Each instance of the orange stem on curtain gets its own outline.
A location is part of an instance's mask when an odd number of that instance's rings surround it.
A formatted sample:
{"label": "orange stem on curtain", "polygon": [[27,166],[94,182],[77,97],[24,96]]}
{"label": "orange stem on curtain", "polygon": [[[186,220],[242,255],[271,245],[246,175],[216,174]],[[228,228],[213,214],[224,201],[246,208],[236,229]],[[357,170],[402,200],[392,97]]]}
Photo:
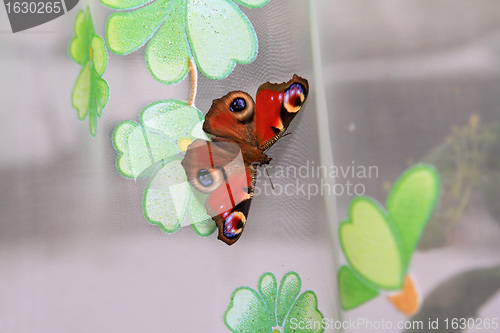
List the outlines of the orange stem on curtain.
{"label": "orange stem on curtain", "polygon": [[198,76],[197,69],[192,59],[188,58],[188,61],[190,65],[189,71],[191,80],[190,85],[190,95],[188,103],[190,105],[194,107],[197,90],[197,82]]}

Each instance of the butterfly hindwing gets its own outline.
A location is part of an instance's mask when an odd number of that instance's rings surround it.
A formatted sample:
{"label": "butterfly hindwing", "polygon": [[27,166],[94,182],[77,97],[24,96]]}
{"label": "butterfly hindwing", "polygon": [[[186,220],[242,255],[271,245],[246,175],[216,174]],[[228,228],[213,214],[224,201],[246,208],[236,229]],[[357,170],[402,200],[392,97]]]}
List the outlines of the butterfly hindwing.
{"label": "butterfly hindwing", "polygon": [[243,230],[247,218],[253,191],[255,179],[255,170],[244,163],[239,145],[226,141],[213,142],[197,139],[190,145],[182,162],[189,182],[196,190],[210,195],[205,204],[208,213],[215,221],[219,230],[219,238],[230,245],[239,238]]}
{"label": "butterfly hindwing", "polygon": [[[229,179],[226,185],[228,189],[226,193],[230,192],[228,184],[233,183],[239,184],[238,189],[246,190],[246,198],[240,202],[234,205],[234,207],[225,211],[220,214],[213,217],[214,221],[215,221],[219,231],[218,238],[226,243],[226,244],[231,245],[238,240],[241,235],[246,224],[251,203],[253,196],[253,192],[255,184],[256,169],[247,168],[246,174],[244,176],[244,182],[241,176],[233,176],[241,179],[236,181]],[[217,196],[212,199],[212,195],[207,202],[207,204],[212,205],[217,204]]]}

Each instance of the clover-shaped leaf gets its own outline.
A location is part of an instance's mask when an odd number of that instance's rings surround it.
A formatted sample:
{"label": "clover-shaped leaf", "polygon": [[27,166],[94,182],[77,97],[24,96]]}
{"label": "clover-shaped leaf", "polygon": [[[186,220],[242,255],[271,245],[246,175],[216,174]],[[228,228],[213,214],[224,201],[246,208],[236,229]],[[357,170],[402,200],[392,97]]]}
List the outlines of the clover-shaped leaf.
{"label": "clover-shaped leaf", "polygon": [[277,293],[277,281],[275,276],[271,273],[264,273],[260,278],[258,282],[258,292],[262,297],[265,302],[268,312],[271,323],[276,323],[276,314],[275,316],[276,311]]}
{"label": "clover-shaped leaf", "polygon": [[268,0],[233,0],[236,2],[242,5],[252,8],[256,8],[261,7],[268,3],[270,1]]}
{"label": "clover-shaped leaf", "polygon": [[[283,333],[305,332],[318,333],[324,331],[322,323],[323,319],[323,316],[317,307],[318,301],[315,293],[311,291],[306,291],[300,295],[291,308],[284,324],[284,328]],[[304,323],[302,330],[300,323]]]}
{"label": "clover-shaped leaf", "polygon": [[403,294],[388,298],[403,312],[411,314],[418,309],[417,296],[413,281],[407,274],[411,258],[423,231],[433,211],[440,192],[440,181],[438,173],[434,167],[424,164],[419,164],[404,172],[395,183],[388,197],[385,211],[374,199],[367,197],[357,197],[351,201],[348,220],[341,222],[339,229],[339,238],[345,256],[349,265],[339,268],[338,277],[342,306],[344,310],[352,309],[377,296],[380,290],[399,290]]}
{"label": "clover-shaped leaf", "polygon": [[166,100],[151,104],[142,111],[139,123],[124,121],[117,126],[113,134],[113,142],[118,154],[117,161],[117,169],[125,177],[134,179],[152,177],[143,196],[143,212],[145,217],[150,223],[160,226],[165,232],[172,233],[179,229],[189,215],[189,222],[196,233],[201,236],[207,236],[214,232],[216,228],[215,224],[206,211],[204,204],[206,196],[193,190],[189,185],[185,172],[180,163],[188,145],[196,138],[209,139],[202,130],[203,118],[201,112],[194,107],[182,101],[176,100]]}
{"label": "clover-shaped leaf", "polygon": [[180,150],[177,141],[184,138],[188,139],[194,130],[197,138],[207,138],[204,134],[199,131],[203,118],[202,113],[194,107],[182,101],[176,100],[167,100],[151,104],[142,111],[140,118],[140,124],[130,121],[124,121],[115,128],[113,135],[113,143],[118,153],[117,168],[122,175],[128,178],[148,178],[155,170],[160,167],[159,163],[169,157],[176,156]]}
{"label": "clover-shaped leaf", "polygon": [[284,320],[287,314],[293,303],[299,294],[301,287],[301,280],[299,276],[293,272],[289,272],[283,276],[279,287],[277,303],[277,315],[278,325],[282,326]]}
{"label": "clover-shaped leaf", "polygon": [[80,10],[76,16],[74,28],[75,35],[71,41],[69,47],[69,55],[74,61],[83,67],[74,85],[71,98],[73,107],[77,110],[77,115],[80,120],[84,120],[87,116],[89,117],[90,131],[92,136],[96,136],[97,118],[101,116],[103,108],[105,107],[109,99],[109,88],[106,82],[102,77],[107,65],[108,56],[106,50],[104,42],[101,37],[95,34],[93,23],[88,6],[86,11]]}
{"label": "clover-shaped leaf", "polygon": [[269,319],[270,315],[265,305],[264,301],[256,291],[247,287],[241,287],[234,291],[231,297],[231,302],[224,316],[226,326],[233,332],[244,332],[269,333],[274,325],[274,323]]}
{"label": "clover-shaped leaf", "polygon": [[181,164],[181,158],[175,158],[156,173],[145,192],[144,199],[144,214],[149,221],[162,227],[166,232],[170,233],[179,229],[187,212],[190,195],[190,187]]}
{"label": "clover-shaped leaf", "polygon": [[338,277],[339,288],[341,291],[340,295],[341,299],[341,303],[344,310],[351,310],[361,305],[379,295],[379,291],[377,288],[373,288],[368,285],[355,273],[351,267],[343,265],[339,268]]}
{"label": "clover-shaped leaf", "polygon": [[319,310],[316,294],[311,291],[306,291],[299,296],[301,285],[301,280],[298,274],[294,272],[288,272],[283,276],[278,290],[275,276],[271,273],[263,273],[258,282],[258,292],[248,287],[237,288],[232,294],[230,303],[224,315],[224,323],[231,332],[253,332],[278,333],[304,332],[315,333],[324,331],[322,324],[323,316]]}
{"label": "clover-shaped leaf", "polygon": [[350,219],[342,223],[339,230],[339,235],[344,253],[351,267],[358,273],[369,281],[383,289],[396,290],[400,288],[403,282],[404,274],[403,264],[400,252],[401,245],[399,237],[392,222],[379,206],[375,203],[373,199],[366,197],[358,197],[351,202],[349,213]]}
{"label": "clover-shaped leaf", "polygon": [[[188,72],[190,60],[194,60],[201,72],[210,79],[221,79],[228,76],[237,63],[247,64],[253,61],[257,54],[257,38],[251,23],[232,0],[213,0],[209,1],[191,0],[99,0],[105,5],[118,11],[108,18],[106,36],[108,46],[112,52],[123,55],[133,52],[147,43],[145,59],[151,74],[162,83],[173,84],[182,80]],[[234,0],[241,5],[256,8],[265,5],[269,0]]]}
{"label": "clover-shaped leaf", "polygon": [[182,226],[187,214],[189,214],[189,222],[196,233],[200,236],[204,237],[210,235],[216,230],[216,226],[213,220],[207,213],[204,204],[207,196],[193,191],[187,179],[184,169],[181,164],[182,158],[178,157],[173,159],[169,162],[153,176],[144,194],[143,211],[148,222],[159,226],[168,233],[172,233],[178,230]]}
{"label": "clover-shaped leaf", "polygon": [[407,267],[424,229],[434,209],[440,190],[440,180],[436,169],[424,164],[419,164],[401,175],[390,192],[386,202],[386,207],[389,215],[394,222],[403,243],[403,247],[404,251],[401,253],[405,264]]}

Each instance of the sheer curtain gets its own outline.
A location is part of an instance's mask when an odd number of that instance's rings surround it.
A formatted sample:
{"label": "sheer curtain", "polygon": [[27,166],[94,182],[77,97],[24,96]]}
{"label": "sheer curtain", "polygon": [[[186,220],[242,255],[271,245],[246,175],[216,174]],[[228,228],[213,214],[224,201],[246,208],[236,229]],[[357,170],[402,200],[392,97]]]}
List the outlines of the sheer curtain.
{"label": "sheer curtain", "polygon": [[[331,161],[321,155],[325,150],[331,155],[330,141],[319,139],[318,133],[325,135],[325,110],[323,105],[321,79],[316,76],[320,65],[312,62],[319,58],[318,37],[314,32],[310,3],[306,1],[272,0],[260,9],[239,6],[254,27],[258,40],[258,55],[249,65],[237,65],[226,79],[211,80],[199,73],[196,107],[205,115],[214,100],[233,90],[244,90],[254,96],[259,85],[265,82],[284,82],[297,74],[309,80],[310,92],[307,102],[289,128],[291,134],[276,143],[267,154],[274,159],[268,169],[275,191],[269,191],[269,180],[262,171],[256,186],[262,190],[253,200],[244,234],[236,244],[230,247],[216,239],[216,233],[206,237],[198,237],[188,225],[169,235],[145,220],[143,209],[143,194],[148,185],[148,179],[131,180],[121,176],[116,169],[117,153],[112,144],[112,133],[119,123],[126,120],[138,122],[141,111],[154,102],[169,99],[188,100],[190,91],[189,76],[176,85],[161,84],[149,73],[144,60],[144,47],[129,55],[119,56],[108,50],[109,59],[103,77],[109,87],[109,101],[98,119],[95,138],[90,135],[88,119],[79,121],[71,104],[72,89],[82,67],[70,59],[67,49],[74,32],[74,22],[79,11],[89,7],[96,34],[105,38],[106,19],[113,11],[98,2],[81,2],[65,15],[43,25],[15,34],[9,32],[8,20],[2,18],[0,39],[2,124],[0,152],[1,160],[1,239],[0,264],[1,327],[6,332],[120,331],[125,332],[224,332],[231,325],[227,315],[232,293],[244,285],[258,292],[260,276],[270,272],[281,286],[283,276],[299,279],[299,296],[309,289],[318,301],[309,311],[330,319],[339,319],[336,285],[335,214],[334,195],[311,193],[310,184],[320,185],[320,178],[312,175],[281,175],[279,167],[312,170],[312,166]],[[290,183],[288,194],[277,192]],[[283,323],[274,327],[283,331]]]}
{"label": "sheer curtain", "polygon": [[[497,190],[499,133],[498,88],[499,4],[494,1],[387,1],[375,2],[334,0],[317,2],[323,65],[323,72],[335,165],[351,165],[378,166],[378,176],[362,179],[367,195],[376,198],[383,206],[397,177],[408,167],[420,162],[431,163],[437,167],[441,178],[441,192],[439,201],[424,231],[408,269],[418,284],[423,304],[419,313],[412,318],[398,313],[384,297],[378,297],[355,309],[344,313],[344,320],[363,318],[376,324],[382,319],[395,325],[402,320],[423,321],[424,329],[408,329],[407,332],[450,331],[452,318],[473,318],[463,332],[476,332],[480,324],[497,319],[500,300],[498,279],[500,261],[498,243],[500,234],[498,210],[494,208],[500,197]],[[338,196],[339,220],[345,220],[352,197]],[[494,333],[499,326],[487,325],[481,329]],[[439,318],[439,327],[427,325]],[[373,328],[364,330],[370,332],[381,331]],[[361,179],[347,177],[355,183]]]}
{"label": "sheer curtain", "polygon": [[[292,320],[302,326],[322,320],[341,329],[323,328],[327,331],[377,332],[383,320],[399,332],[420,331],[409,327],[395,328],[398,323],[422,323],[424,332],[438,320],[440,330],[473,316],[463,331],[498,332],[500,275],[498,198],[500,137],[498,109],[498,59],[500,5],[494,0],[387,1],[333,0],[206,0],[215,7],[227,5],[246,16],[259,42],[255,60],[236,65],[226,78],[212,79],[202,67],[198,69],[195,107],[205,116],[213,101],[234,90],[244,90],[254,97],[262,82],[286,82],[296,74],[309,80],[310,92],[307,101],[282,138],[267,153],[273,159],[266,172],[261,167],[245,231],[237,243],[229,247],[207,231],[201,238],[188,223],[176,230],[149,223],[143,197],[157,171],[127,178],[119,172],[119,150],[112,137],[120,123],[142,128],[140,113],[155,103],[167,100],[189,101],[192,90],[190,73],[177,84],[165,84],[154,78],[145,60],[149,40],[131,54],[119,55],[108,46],[107,21],[115,12],[106,1],[82,1],[66,14],[37,27],[12,34],[6,12],[0,10],[0,213],[0,330],[7,332],[51,332],[82,331],[161,332],[288,331]],[[386,299],[399,290],[387,290],[372,282],[340,244],[339,226],[350,218],[350,207],[355,200],[376,200],[384,213],[395,182],[405,170],[422,162],[434,165],[441,179],[440,195],[408,264],[408,271],[417,285],[421,306],[414,315],[403,314]],[[88,117],[80,121],[72,104],[72,92],[84,65],[74,61],[68,49],[75,32],[75,19],[89,8],[96,35],[106,41],[107,65],[102,77],[109,87],[109,99],[97,121],[95,137],[90,134]],[[351,266],[359,290],[369,290],[370,297],[348,310],[344,299],[354,296],[337,291],[339,267]],[[95,41],[85,60],[103,55]],[[362,175],[350,171],[373,167],[373,174]],[[358,241],[359,248],[374,241],[368,236]],[[202,1],[171,1],[182,6]],[[243,47],[243,38],[233,44],[236,51]],[[375,273],[388,271],[382,263]],[[317,325],[305,331],[321,332]],[[166,158],[154,167],[169,164]]]}

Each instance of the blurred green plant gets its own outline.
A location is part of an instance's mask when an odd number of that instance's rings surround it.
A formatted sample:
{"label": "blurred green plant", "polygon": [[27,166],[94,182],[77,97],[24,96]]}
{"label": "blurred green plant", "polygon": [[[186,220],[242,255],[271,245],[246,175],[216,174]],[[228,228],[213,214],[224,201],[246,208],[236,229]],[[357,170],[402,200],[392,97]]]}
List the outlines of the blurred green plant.
{"label": "blurred green plant", "polygon": [[[491,124],[487,126],[480,127],[480,117],[476,114],[472,114],[469,119],[469,123],[465,126],[453,126],[450,134],[445,141],[423,158],[423,162],[432,163],[437,167],[442,178],[442,195],[435,212],[426,229],[419,248],[426,249],[440,247],[453,242],[454,232],[460,221],[473,193],[482,186],[486,192],[486,202],[491,201],[489,205],[493,211],[498,210],[497,203],[500,196],[500,189],[491,185],[500,183],[500,171],[499,155],[492,154],[495,149],[500,151],[500,124]],[[500,222],[500,210],[493,214]]]}

